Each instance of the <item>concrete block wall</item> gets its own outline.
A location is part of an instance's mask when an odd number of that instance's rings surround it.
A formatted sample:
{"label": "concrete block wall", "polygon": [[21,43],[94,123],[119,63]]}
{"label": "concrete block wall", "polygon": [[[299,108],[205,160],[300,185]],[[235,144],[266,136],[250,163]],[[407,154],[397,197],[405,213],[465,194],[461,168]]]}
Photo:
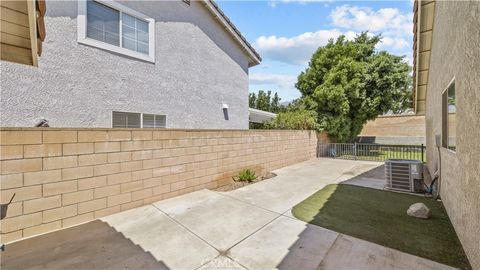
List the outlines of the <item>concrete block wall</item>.
{"label": "concrete block wall", "polygon": [[[389,115],[387,116],[380,116],[372,121],[368,121],[364,126],[360,135],[362,137],[375,137],[375,142],[383,144],[426,144],[426,128],[425,115]],[[449,114],[449,121],[452,123],[456,123],[456,114]],[[456,134],[455,124],[448,128],[450,134]]]}
{"label": "concrete block wall", "polygon": [[97,129],[1,128],[0,133],[1,204],[7,203],[15,192],[15,197],[8,209],[6,218],[1,221],[1,244],[89,221],[104,216],[164,199],[205,188],[213,189],[229,183],[233,175],[243,168],[249,167],[261,173],[310,159],[316,156],[317,137],[315,131],[284,131],[262,130],[255,131],[199,130]]}
{"label": "concrete block wall", "polygon": [[359,137],[374,137],[374,142],[382,144],[425,144],[425,117],[417,115],[390,115],[388,116],[380,116],[374,120],[366,122]]}

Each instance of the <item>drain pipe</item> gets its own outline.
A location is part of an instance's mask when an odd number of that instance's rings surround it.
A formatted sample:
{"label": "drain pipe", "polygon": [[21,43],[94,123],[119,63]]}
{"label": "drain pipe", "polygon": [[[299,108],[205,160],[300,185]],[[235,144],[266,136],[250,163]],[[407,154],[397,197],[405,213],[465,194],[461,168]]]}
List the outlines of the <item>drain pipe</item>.
{"label": "drain pipe", "polygon": [[438,174],[437,187],[437,191],[435,195],[434,194],[434,199],[437,200],[440,196],[441,178],[441,149],[440,151],[441,145],[441,135],[435,135],[435,142],[438,153]]}

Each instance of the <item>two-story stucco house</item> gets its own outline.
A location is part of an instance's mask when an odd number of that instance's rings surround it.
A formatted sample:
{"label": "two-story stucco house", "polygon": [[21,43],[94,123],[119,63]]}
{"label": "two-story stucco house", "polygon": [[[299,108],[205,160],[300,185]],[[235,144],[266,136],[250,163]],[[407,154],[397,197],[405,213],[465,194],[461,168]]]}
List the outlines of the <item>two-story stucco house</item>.
{"label": "two-story stucco house", "polygon": [[125,1],[79,0],[75,1],[46,1],[45,28],[47,33],[37,67],[1,61],[0,126],[33,126],[43,117],[48,120],[50,127],[103,127],[134,128],[145,127],[232,129],[248,129],[248,68],[258,64],[262,59],[213,1]]}

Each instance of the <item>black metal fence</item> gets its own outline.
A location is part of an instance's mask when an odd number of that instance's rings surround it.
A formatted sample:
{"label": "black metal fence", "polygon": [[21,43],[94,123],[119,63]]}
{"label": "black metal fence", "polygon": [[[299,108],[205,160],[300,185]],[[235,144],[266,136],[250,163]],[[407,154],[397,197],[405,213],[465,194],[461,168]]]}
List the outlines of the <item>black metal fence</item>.
{"label": "black metal fence", "polygon": [[381,144],[359,143],[329,143],[327,144],[318,144],[317,155],[319,157],[327,157],[352,160],[381,161],[388,159],[403,159],[420,160],[425,162],[425,145],[391,145]]}

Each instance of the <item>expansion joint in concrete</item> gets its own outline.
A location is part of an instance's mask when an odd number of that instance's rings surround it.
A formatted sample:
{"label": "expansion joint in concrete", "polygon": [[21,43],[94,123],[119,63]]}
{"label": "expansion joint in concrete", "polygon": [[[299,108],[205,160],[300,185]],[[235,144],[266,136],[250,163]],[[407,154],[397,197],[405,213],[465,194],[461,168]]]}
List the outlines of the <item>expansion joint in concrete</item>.
{"label": "expansion joint in concrete", "polygon": [[174,222],[192,234],[199,239],[219,252],[219,256],[222,252],[222,251],[218,249],[207,241],[198,235],[180,222],[174,218],[163,211],[154,204],[152,204],[152,206],[162,213],[164,214]]}

